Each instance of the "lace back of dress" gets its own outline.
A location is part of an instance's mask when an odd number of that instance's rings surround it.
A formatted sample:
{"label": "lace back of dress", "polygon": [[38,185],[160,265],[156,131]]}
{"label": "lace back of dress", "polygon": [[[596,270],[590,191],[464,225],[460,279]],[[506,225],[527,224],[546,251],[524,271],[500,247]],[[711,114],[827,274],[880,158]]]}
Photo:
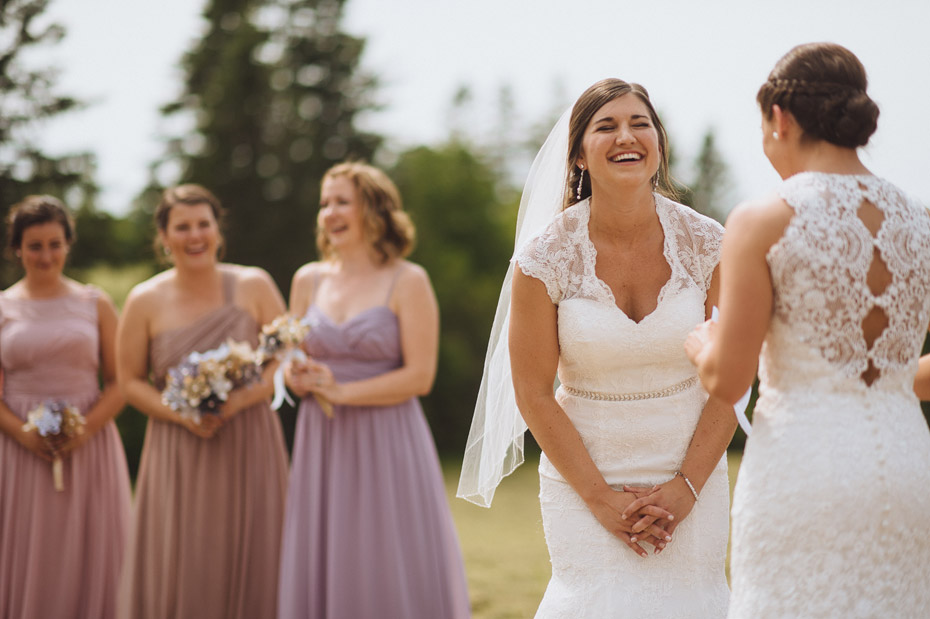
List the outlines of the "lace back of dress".
{"label": "lace back of dress", "polygon": [[[866,284],[873,297],[871,301],[872,307],[862,321],[862,329],[867,349],[870,353],[875,342],[889,325],[889,319],[884,309],[875,302],[875,297],[882,295],[891,283],[893,276],[883,258],[877,242],[880,229],[885,220],[885,215],[878,207],[864,197],[858,210],[857,215],[873,239],[873,250],[872,261],[868,269]],[[880,371],[869,357],[867,369],[861,373],[861,379],[870,387],[880,375]],[[864,193],[867,189],[860,185]]]}

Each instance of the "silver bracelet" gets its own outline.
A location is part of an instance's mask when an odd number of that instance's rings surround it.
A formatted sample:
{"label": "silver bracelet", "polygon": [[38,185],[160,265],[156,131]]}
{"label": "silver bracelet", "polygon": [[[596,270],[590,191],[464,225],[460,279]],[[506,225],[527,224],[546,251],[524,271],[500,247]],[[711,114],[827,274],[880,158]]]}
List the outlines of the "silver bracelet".
{"label": "silver bracelet", "polygon": [[682,477],[685,482],[693,495],[696,503],[698,500],[698,494],[690,481],[687,476],[686,476],[679,470],[675,472],[675,475]]}

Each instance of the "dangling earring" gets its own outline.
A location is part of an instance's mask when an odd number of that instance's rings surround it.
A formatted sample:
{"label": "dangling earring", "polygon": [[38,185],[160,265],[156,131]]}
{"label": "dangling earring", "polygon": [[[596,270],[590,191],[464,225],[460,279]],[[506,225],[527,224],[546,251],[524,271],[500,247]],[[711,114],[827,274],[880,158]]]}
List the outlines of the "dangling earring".
{"label": "dangling earring", "polygon": [[778,140],[779,140],[779,135],[777,131],[773,131],[772,134],[773,139]]}
{"label": "dangling earring", "polygon": [[584,165],[579,166],[581,171],[579,178],[578,184],[576,190],[576,200],[580,201],[581,199],[582,188],[584,175]]}

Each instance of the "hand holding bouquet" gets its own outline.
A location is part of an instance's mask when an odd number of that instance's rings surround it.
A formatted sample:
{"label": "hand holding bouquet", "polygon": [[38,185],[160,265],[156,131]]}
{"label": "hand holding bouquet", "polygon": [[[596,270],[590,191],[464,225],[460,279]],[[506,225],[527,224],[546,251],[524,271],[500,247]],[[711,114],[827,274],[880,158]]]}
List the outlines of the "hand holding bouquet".
{"label": "hand holding bouquet", "polygon": [[[307,356],[301,348],[301,344],[311,330],[306,319],[299,319],[286,315],[282,315],[263,327],[259,339],[259,345],[257,355],[260,363],[264,363],[271,359],[277,359],[281,364],[274,374],[275,395],[271,406],[277,411],[286,399],[291,404],[295,404],[288,395],[284,380],[284,368],[285,364],[292,361],[300,363],[307,361]],[[327,417],[333,418],[333,405],[319,394],[313,393],[314,397]]]}
{"label": "hand holding bouquet", "polygon": [[63,475],[63,464],[61,456],[57,452],[57,447],[63,438],[70,438],[83,434],[86,421],[77,408],[64,401],[48,400],[27,413],[27,423],[23,425],[23,431],[29,431],[36,430],[40,436],[46,440],[53,455],[53,479],[55,489],[60,492],[64,490]]}
{"label": "hand holding bouquet", "polygon": [[166,385],[162,393],[162,402],[185,418],[191,419],[199,425],[203,414],[218,414],[223,403],[226,402],[232,390],[257,380],[260,374],[255,355],[248,344],[229,340],[215,349],[203,353],[192,352],[179,364],[168,371]]}

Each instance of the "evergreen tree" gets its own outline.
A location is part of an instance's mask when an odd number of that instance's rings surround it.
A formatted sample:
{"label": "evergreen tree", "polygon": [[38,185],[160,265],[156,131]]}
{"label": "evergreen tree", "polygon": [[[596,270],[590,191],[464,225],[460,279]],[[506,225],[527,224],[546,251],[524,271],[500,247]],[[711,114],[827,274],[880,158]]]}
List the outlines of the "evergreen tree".
{"label": "evergreen tree", "polygon": [[722,156],[716,148],[715,135],[713,129],[708,129],[703,138],[701,148],[695,161],[696,174],[690,188],[690,205],[699,212],[723,222],[728,211],[728,205],[722,203],[728,191],[727,166]]}
{"label": "evergreen tree", "polygon": [[[80,213],[93,213],[92,202],[97,190],[92,179],[96,162],[89,153],[81,153],[53,156],[43,152],[37,144],[36,133],[42,122],[81,107],[77,99],[57,93],[55,87],[58,72],[52,67],[31,67],[25,58],[31,50],[54,44],[61,40],[66,31],[57,24],[41,25],[41,18],[50,0],[0,0],[0,212],[4,217],[10,206],[29,194],[50,194],[61,198]],[[7,286],[17,275],[12,264],[4,262],[0,275],[0,285]],[[72,259],[84,260],[80,248]],[[79,226],[79,236],[84,226]]]}
{"label": "evergreen tree", "polygon": [[315,224],[321,176],[332,164],[348,158],[369,159],[380,142],[379,137],[358,131],[354,124],[359,113],[371,108],[374,79],[357,71],[364,40],[340,32],[343,0],[210,0],[205,10],[207,33],[183,59],[186,78],[183,96],[163,109],[165,114],[187,120],[195,126],[187,135],[171,140],[168,157],[156,166],[156,177],[164,183],[199,182],[216,193],[228,211],[225,231],[227,260],[266,267],[286,294],[294,270],[313,257]]}

